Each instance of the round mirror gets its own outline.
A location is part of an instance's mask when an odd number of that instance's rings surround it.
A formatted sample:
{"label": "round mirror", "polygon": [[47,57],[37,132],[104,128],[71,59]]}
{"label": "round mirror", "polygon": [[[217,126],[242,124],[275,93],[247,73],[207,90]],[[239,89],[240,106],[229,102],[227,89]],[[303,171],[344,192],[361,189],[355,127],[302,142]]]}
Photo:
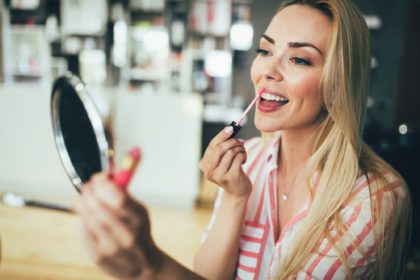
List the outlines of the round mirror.
{"label": "round mirror", "polygon": [[109,172],[109,152],[111,148],[107,139],[107,133],[100,114],[85,85],[74,75],[69,73],[64,76],[59,77],[54,83],[51,98],[51,114],[56,146],[58,150],[61,161],[72,183],[79,192],[84,182],[88,181],[93,174],[102,171]]}

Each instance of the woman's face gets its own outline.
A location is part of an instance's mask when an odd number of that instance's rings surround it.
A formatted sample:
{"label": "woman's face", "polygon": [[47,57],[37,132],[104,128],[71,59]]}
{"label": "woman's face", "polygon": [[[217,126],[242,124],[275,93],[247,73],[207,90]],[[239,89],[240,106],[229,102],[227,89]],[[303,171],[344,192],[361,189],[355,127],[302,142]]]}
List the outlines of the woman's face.
{"label": "woman's face", "polygon": [[329,35],[331,31],[330,19],[319,11],[307,6],[299,5],[293,5],[285,8],[275,15],[261,39],[257,50],[258,54],[252,65],[251,72],[252,81],[257,93],[262,87],[266,89],[258,103],[255,116],[255,126],[262,132],[272,132],[280,130],[299,130],[318,126],[322,110],[322,103],[320,93],[320,83],[327,47]]}

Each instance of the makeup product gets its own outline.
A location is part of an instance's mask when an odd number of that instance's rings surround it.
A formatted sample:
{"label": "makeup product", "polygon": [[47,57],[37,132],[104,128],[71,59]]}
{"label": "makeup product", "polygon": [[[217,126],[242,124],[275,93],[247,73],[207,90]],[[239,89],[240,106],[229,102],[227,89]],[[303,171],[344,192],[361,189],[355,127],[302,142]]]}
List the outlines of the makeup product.
{"label": "makeup product", "polygon": [[141,153],[140,148],[136,147],[132,149],[131,149],[124,158],[122,164],[121,168],[119,172],[113,176],[113,179],[115,183],[120,189],[125,190],[127,187],[132,177],[141,158]]}
{"label": "makeup product", "polygon": [[72,211],[69,207],[62,205],[57,204],[44,201],[36,200],[32,199],[28,199],[20,195],[19,195],[12,193],[6,193],[2,195],[2,202],[6,205],[7,205],[11,207],[21,208],[27,206],[37,207],[42,208],[53,210],[56,210],[66,212],[72,212]]}
{"label": "makeup product", "polygon": [[235,137],[240,130],[241,128],[241,124],[247,114],[254,105],[259,99],[262,94],[265,90],[265,88],[261,88],[258,92],[257,96],[255,97],[246,109],[239,120],[237,122],[233,121],[231,122],[230,126],[234,127],[233,128],[233,133],[231,137]]}

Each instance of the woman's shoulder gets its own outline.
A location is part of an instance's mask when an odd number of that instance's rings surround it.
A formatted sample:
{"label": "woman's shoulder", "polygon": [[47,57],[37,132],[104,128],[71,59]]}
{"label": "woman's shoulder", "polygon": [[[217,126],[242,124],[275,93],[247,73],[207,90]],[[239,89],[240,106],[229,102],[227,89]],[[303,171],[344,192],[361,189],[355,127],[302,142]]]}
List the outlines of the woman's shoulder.
{"label": "woman's shoulder", "polygon": [[394,211],[401,207],[409,196],[409,191],[403,178],[397,173],[392,170],[386,170],[376,173],[362,173],[356,180],[351,193],[346,201],[344,205],[344,211],[360,207],[361,205],[365,205],[369,208],[373,206],[375,207],[384,208],[388,211]]}
{"label": "woman's shoulder", "polygon": [[399,174],[392,170],[383,170],[379,172],[369,172],[367,173],[361,172],[355,183],[353,187],[352,194],[366,193],[368,190],[369,196],[382,195],[385,193],[395,193],[399,195],[403,196],[407,195],[407,190],[405,182],[403,178]]}

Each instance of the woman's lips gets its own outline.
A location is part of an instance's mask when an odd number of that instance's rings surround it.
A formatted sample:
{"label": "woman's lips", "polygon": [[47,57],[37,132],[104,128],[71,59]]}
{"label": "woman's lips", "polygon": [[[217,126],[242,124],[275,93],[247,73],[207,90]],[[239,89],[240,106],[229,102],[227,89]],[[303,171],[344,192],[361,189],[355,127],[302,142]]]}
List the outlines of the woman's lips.
{"label": "woman's lips", "polygon": [[[267,113],[275,111],[288,104],[289,102],[290,101],[283,97],[281,101],[272,100],[269,100],[270,98],[273,99],[273,94],[272,96],[267,96],[268,99],[264,99],[264,93],[260,98],[260,99],[257,105],[259,111]],[[274,95],[277,96],[281,96],[279,95]]]}

